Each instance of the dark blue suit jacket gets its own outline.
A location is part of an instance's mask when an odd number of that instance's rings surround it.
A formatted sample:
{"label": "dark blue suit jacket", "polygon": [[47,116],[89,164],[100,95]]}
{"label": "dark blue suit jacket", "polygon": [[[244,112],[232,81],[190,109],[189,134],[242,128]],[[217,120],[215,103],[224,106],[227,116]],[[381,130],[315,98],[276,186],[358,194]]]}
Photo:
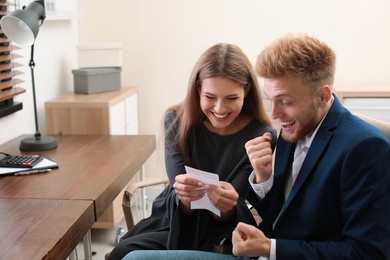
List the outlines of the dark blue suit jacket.
{"label": "dark blue suit jacket", "polygon": [[284,200],[284,190],[286,178],[290,171],[294,150],[296,144],[286,142],[280,137],[277,143],[274,171],[274,185],[264,199],[253,205],[258,211],[263,220],[259,225],[267,237],[276,238],[276,260],[292,259],[386,259],[390,254],[390,144],[380,131],[353,115],[340,104],[336,96],[334,102],[313,141],[294,185],[284,207],[280,217],[274,228],[272,226],[282,207]]}

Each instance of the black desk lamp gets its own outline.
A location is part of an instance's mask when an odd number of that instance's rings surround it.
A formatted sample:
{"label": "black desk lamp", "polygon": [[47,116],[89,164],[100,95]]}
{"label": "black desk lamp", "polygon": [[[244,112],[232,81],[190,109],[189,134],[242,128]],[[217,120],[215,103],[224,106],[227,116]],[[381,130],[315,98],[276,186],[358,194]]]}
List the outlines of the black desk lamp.
{"label": "black desk lamp", "polygon": [[31,46],[31,58],[29,64],[31,69],[32,85],[33,98],[35,122],[36,131],[33,137],[28,137],[22,140],[20,144],[20,150],[25,151],[36,151],[53,149],[57,147],[57,143],[55,137],[41,135],[38,125],[38,120],[36,100],[35,87],[34,70],[35,64],[33,59],[34,49],[34,43],[38,33],[39,29],[43,22],[46,16],[45,14],[44,1],[34,1],[27,6],[23,6],[23,10],[16,10],[1,18],[0,24],[4,34],[14,42],[21,46]]}

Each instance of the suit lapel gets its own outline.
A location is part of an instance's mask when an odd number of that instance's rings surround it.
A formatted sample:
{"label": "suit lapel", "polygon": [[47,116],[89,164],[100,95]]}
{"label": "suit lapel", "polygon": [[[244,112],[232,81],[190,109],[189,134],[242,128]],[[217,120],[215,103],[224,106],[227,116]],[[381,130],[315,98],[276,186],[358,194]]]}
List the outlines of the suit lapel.
{"label": "suit lapel", "polygon": [[283,211],[288,207],[308,177],[313,171],[313,169],[323,153],[332,137],[332,133],[326,130],[318,136],[321,136],[321,139],[315,138],[306,156],[298,175],[285,204]]}
{"label": "suit lapel", "polygon": [[271,236],[272,232],[272,227],[274,222],[278,216],[281,210],[285,200],[284,197],[284,190],[286,179],[293,156],[295,145],[296,144],[288,143],[282,139],[280,134],[277,143],[277,147],[275,151],[275,160],[277,163],[274,167],[274,184],[267,196],[269,200],[267,212],[263,217],[260,227],[266,235]]}

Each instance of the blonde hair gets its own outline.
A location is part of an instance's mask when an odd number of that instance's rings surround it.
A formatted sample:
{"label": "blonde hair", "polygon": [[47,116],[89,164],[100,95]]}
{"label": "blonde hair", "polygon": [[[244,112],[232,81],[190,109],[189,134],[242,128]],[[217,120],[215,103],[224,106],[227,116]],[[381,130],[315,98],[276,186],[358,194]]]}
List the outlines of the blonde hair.
{"label": "blonde hair", "polygon": [[307,34],[287,34],[272,43],[259,54],[256,65],[256,70],[259,75],[266,78],[271,78],[287,76],[296,76],[300,77],[311,86],[313,90],[323,84],[326,84],[332,87],[334,80],[336,61],[336,56],[334,51],[325,43]]}
{"label": "blonde hair", "polygon": [[187,163],[191,165],[191,159],[189,149],[189,137],[191,127],[200,124],[205,120],[205,116],[200,107],[200,97],[198,91],[198,87],[200,87],[204,79],[216,77],[224,77],[239,83],[247,93],[244,99],[243,107],[241,112],[265,125],[272,126],[264,108],[255,71],[254,70],[248,58],[239,47],[229,44],[219,43],[206,50],[200,57],[193,68],[189,81],[186,98],[179,104],[170,108],[175,110],[177,115],[175,121],[170,125],[174,126],[178,120],[180,124],[177,141]]}

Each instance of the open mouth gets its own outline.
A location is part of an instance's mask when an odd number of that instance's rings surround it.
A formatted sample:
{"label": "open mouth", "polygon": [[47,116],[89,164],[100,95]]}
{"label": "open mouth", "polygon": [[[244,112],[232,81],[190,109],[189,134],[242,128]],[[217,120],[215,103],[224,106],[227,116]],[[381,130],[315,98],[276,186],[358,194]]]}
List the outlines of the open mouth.
{"label": "open mouth", "polygon": [[295,123],[294,119],[293,121],[291,121],[281,122],[281,127],[282,125],[283,130],[288,130],[292,128],[292,127]]}
{"label": "open mouth", "polygon": [[210,112],[218,119],[224,119],[229,116],[230,113],[223,114],[219,114],[214,112]]}

